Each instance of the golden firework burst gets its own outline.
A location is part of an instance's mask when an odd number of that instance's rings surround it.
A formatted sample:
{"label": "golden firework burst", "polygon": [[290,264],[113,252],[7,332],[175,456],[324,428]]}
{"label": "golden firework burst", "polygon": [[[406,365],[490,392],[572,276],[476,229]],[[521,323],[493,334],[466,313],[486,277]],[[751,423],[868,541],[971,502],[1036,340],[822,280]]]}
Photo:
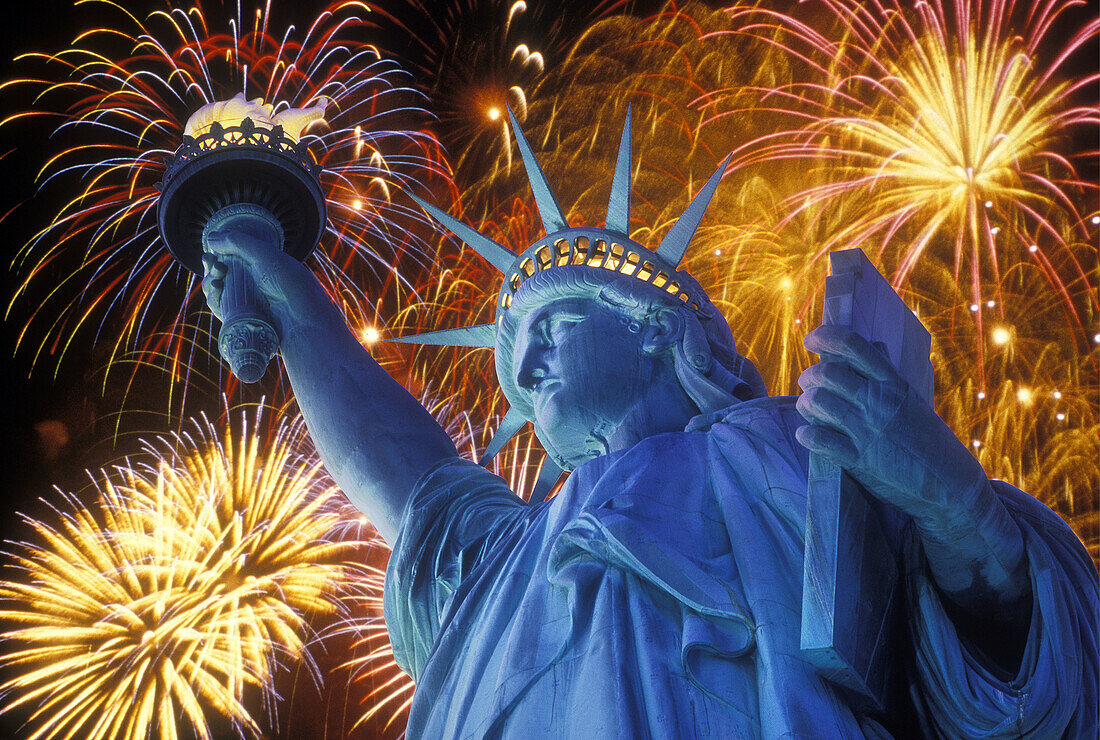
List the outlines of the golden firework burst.
{"label": "golden firework burst", "polygon": [[316,460],[297,452],[304,433],[302,423],[280,424],[265,433],[259,412],[221,430],[205,419],[193,424],[192,431],[147,444],[140,460],[128,461],[93,477],[95,498],[88,503],[63,493],[51,522],[24,517],[36,536],[12,556],[18,574],[0,583],[1,617],[14,625],[3,635],[12,646],[1,660],[15,675],[3,685],[7,709],[30,708],[31,738],[142,738],[213,737],[212,727],[230,729],[243,736],[259,736],[262,727],[251,704],[257,699],[274,707],[274,676],[281,666],[309,660],[309,616],[337,611],[341,592],[355,583],[354,540],[338,541],[332,537],[343,521],[342,498]]}

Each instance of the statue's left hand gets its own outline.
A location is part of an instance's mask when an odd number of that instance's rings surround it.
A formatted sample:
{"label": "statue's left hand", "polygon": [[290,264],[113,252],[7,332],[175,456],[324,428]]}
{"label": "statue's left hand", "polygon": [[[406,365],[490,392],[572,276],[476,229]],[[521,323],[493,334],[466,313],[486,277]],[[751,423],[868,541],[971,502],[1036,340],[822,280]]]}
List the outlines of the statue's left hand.
{"label": "statue's left hand", "polygon": [[799,411],[809,423],[796,431],[797,439],[810,450],[832,460],[853,475],[871,495],[899,509],[913,519],[936,584],[951,601],[971,615],[1026,626],[1031,594],[1022,535],[990,485],[980,464],[925,401],[917,396],[878,348],[850,329],[824,325],[806,336],[804,345],[822,359],[798,378],[803,391],[796,404]]}
{"label": "statue's left hand", "polygon": [[889,362],[885,354],[854,331],[841,327],[824,325],[805,337],[806,348],[821,355],[821,361],[804,372],[798,380],[803,390],[796,407],[810,424],[797,430],[798,440],[807,448],[830,459],[851,473],[868,491],[934,530],[948,527],[975,502],[971,501],[987,481],[981,466],[925,401],[919,398]]}

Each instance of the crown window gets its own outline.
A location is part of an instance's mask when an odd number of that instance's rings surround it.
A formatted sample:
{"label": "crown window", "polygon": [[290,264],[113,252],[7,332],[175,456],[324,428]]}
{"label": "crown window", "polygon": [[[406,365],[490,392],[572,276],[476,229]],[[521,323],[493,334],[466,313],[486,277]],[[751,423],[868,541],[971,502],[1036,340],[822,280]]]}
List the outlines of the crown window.
{"label": "crown window", "polygon": [[570,245],[568,241],[564,239],[559,239],[555,244],[555,253],[556,255],[554,264],[557,266],[563,266],[569,264],[570,254]]}
{"label": "crown window", "polygon": [[622,263],[622,261],[624,250],[622,245],[613,243],[611,246],[610,257],[604,266],[607,269],[617,271]]}
{"label": "crown window", "polygon": [[587,266],[600,267],[607,255],[607,243],[603,240],[597,240],[594,245],[594,248],[587,262]]}
{"label": "crown window", "polygon": [[590,246],[590,242],[587,236],[579,236],[574,242],[575,247],[572,262],[572,264],[578,265],[585,264]]}

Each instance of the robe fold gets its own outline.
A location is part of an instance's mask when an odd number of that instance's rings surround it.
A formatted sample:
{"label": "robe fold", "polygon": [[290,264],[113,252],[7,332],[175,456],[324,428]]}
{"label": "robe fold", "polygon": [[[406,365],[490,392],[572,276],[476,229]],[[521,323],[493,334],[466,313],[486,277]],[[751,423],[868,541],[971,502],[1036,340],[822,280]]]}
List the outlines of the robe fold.
{"label": "robe fold", "polygon": [[416,680],[407,738],[566,738],[798,738],[983,737],[1096,738],[1098,578],[1083,546],[1060,519],[1036,500],[997,480],[992,485],[1023,532],[1034,596],[1030,628],[1019,672],[1009,676],[954,630],[911,532],[900,545],[905,616],[893,652],[904,663],[903,710],[891,718],[863,716],[801,657],[799,647],[808,454],[793,435],[801,423],[792,398],[762,398],[694,419],[685,431],[653,436],[626,450],[593,459],[575,469],[557,496],[549,502],[527,506],[496,476],[466,459],[438,463],[422,477],[409,501],[387,573],[384,609],[396,661]]}

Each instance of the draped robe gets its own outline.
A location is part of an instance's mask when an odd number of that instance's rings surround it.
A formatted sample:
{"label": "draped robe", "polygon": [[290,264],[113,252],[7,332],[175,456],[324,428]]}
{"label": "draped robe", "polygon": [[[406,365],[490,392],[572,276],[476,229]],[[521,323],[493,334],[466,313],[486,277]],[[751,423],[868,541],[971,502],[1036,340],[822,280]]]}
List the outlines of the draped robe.
{"label": "draped robe", "polygon": [[801,422],[791,398],[762,398],[692,420],[685,431],[651,436],[629,449],[589,460],[574,470],[558,495],[546,503],[526,505],[498,477],[464,459],[439,463],[421,478],[408,504],[387,573],[385,615],[396,660],[416,681],[407,738],[526,738],[548,736],[575,738],[713,738],[1096,737],[1098,585],[1096,571],[1079,541],[1059,518],[1033,498],[997,480],[992,485],[1023,533],[1034,604],[1019,670],[1011,676],[957,632],[929,575],[918,541],[910,530],[900,544],[904,618],[893,645],[900,672],[899,708],[889,717],[865,717],[800,657],[799,642],[808,456],[793,434]]}

